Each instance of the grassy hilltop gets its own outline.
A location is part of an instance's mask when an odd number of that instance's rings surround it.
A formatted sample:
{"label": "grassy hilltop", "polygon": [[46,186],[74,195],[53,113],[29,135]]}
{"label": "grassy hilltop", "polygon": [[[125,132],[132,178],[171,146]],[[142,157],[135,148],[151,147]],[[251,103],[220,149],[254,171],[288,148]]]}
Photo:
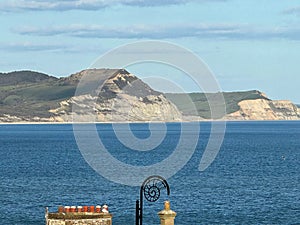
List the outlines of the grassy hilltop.
{"label": "grassy hilltop", "polygon": [[[213,98],[215,94],[193,93],[186,94],[176,93],[165,93],[166,97],[175,104],[180,111],[185,115],[190,116],[200,116],[203,118],[210,119],[211,115],[210,108],[208,103],[207,98]],[[250,90],[252,91],[229,92],[224,92],[222,93],[224,97],[226,109],[226,113],[229,114],[238,111],[240,108],[238,103],[244,100],[263,99],[270,100],[260,92],[256,90]]]}

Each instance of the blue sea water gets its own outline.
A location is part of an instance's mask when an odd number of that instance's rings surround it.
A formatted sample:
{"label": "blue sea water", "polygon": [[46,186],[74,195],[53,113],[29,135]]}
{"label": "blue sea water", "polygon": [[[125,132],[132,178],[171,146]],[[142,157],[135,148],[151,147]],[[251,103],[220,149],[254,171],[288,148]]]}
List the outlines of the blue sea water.
{"label": "blue sea water", "polygon": [[[189,162],[174,176],[168,179],[172,194],[168,197],[162,192],[159,201],[154,203],[144,202],[144,225],[160,224],[157,214],[163,207],[163,201],[168,198],[171,202],[171,208],[177,212],[175,225],[224,224],[300,224],[300,122],[293,121],[289,122],[231,122],[227,123],[225,138],[217,157],[208,169],[202,172],[198,170],[199,162],[209,138],[211,123],[200,123],[201,131],[199,141],[194,154]],[[0,125],[0,225],[36,225],[45,224],[44,215],[45,206],[49,207],[49,211],[56,211],[58,205],[85,205],[108,204],[113,216],[113,225],[133,225],[135,217],[135,202],[139,197],[139,187],[131,187],[112,182],[102,177],[85,162],[79,151],[74,137],[72,125]],[[135,164],[135,160],[144,165],[149,165],[162,160],[172,153],[180,135],[180,123],[167,124],[168,131],[161,148],[154,151],[144,152],[135,152],[122,146],[118,141],[115,135],[111,124],[100,124],[96,127],[104,140],[103,142],[113,156],[126,163]],[[132,124],[131,128],[137,137],[142,138],[149,136],[148,124]]]}

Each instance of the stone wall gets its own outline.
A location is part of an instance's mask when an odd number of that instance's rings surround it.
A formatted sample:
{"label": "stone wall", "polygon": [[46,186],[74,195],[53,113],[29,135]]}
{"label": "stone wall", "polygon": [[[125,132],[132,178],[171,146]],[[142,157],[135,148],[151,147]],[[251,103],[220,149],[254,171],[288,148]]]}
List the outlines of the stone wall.
{"label": "stone wall", "polygon": [[103,219],[97,218],[99,219],[81,219],[71,220],[73,219],[67,220],[49,219],[48,220],[46,224],[47,225],[112,225],[112,220],[110,219]]}
{"label": "stone wall", "polygon": [[95,212],[94,207],[85,207],[89,209],[87,210],[83,210],[82,207],[74,207],[74,210],[70,211],[69,207],[59,207],[59,208],[58,212],[50,213],[49,213],[47,208],[45,216],[46,220],[46,225],[112,225],[112,216],[113,215],[108,212],[108,208],[102,208],[102,211],[100,207],[99,207]]}

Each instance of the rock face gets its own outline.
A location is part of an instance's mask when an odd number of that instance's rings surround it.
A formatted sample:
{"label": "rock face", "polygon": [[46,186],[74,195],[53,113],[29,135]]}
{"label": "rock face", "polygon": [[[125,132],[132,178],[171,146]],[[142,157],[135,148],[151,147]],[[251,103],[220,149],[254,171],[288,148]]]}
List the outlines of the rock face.
{"label": "rock face", "polygon": [[[116,70],[106,71],[108,70],[87,70],[81,73],[83,84],[79,84],[77,92],[80,93],[67,100],[60,102],[60,107],[55,109],[50,110],[55,121],[60,121],[69,122],[73,121],[78,122],[122,122],[155,121],[181,121],[181,114],[175,106],[165,98],[163,94],[152,89],[135,76],[129,73],[125,70]],[[78,79],[81,75],[71,75]]]}
{"label": "rock face", "polygon": [[[88,69],[64,78],[57,78],[31,71],[21,71],[4,74],[0,73],[0,123],[25,122],[142,122],[152,121],[156,122],[194,121],[211,120],[210,106],[206,97],[214,98],[221,93],[174,93],[164,94],[154,90],[135,76],[124,69]],[[300,109],[290,101],[275,101],[270,99],[261,92],[256,90],[239,92],[223,92],[225,104],[219,106],[226,109],[226,116],[213,117],[218,120],[300,120]]]}
{"label": "rock face", "polygon": [[239,110],[224,117],[223,119],[228,120],[300,120],[300,109],[290,101],[286,100],[277,100],[257,99],[255,100],[245,100],[238,103],[240,110]]}

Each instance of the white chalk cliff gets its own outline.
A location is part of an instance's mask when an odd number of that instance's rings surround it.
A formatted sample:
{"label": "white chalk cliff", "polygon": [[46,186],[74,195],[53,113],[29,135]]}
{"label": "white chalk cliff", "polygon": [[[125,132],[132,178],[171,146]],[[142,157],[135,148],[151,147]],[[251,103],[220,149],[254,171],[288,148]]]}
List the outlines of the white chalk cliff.
{"label": "white chalk cliff", "polygon": [[0,75],[0,123],[29,122],[151,122],[203,121],[211,118],[207,96],[213,99],[222,94],[225,100],[225,105],[220,105],[223,109],[226,104],[226,117],[223,112],[219,117],[213,117],[219,120],[300,120],[300,109],[289,100],[271,100],[264,94],[257,90],[238,92],[210,93],[206,94],[202,93],[166,93],[162,93],[154,90],[134,75],[123,69],[87,69],[64,78],[58,78],[31,71],[18,71]]}
{"label": "white chalk cliff", "polygon": [[228,120],[300,120],[300,109],[294,104],[290,101],[286,100],[276,100],[258,99],[253,100],[244,100],[238,103],[238,105],[240,108],[239,110],[230,114],[226,115],[223,119]]}
{"label": "white chalk cliff", "polygon": [[[61,102],[59,108],[50,110],[54,115],[53,117],[55,121],[66,122],[127,122],[150,121],[154,122],[159,121],[181,121],[181,114],[178,110],[163,94],[152,89],[135,76],[124,70],[112,70],[104,77],[102,76],[106,71],[93,69],[80,72],[87,78],[82,78],[88,80],[88,76],[94,76],[98,80],[97,74],[100,75],[103,82],[97,85],[93,82],[94,92],[92,89],[87,93],[76,95],[67,100]],[[80,80],[81,76],[77,74],[73,76]],[[85,86],[81,89],[87,89]]]}

